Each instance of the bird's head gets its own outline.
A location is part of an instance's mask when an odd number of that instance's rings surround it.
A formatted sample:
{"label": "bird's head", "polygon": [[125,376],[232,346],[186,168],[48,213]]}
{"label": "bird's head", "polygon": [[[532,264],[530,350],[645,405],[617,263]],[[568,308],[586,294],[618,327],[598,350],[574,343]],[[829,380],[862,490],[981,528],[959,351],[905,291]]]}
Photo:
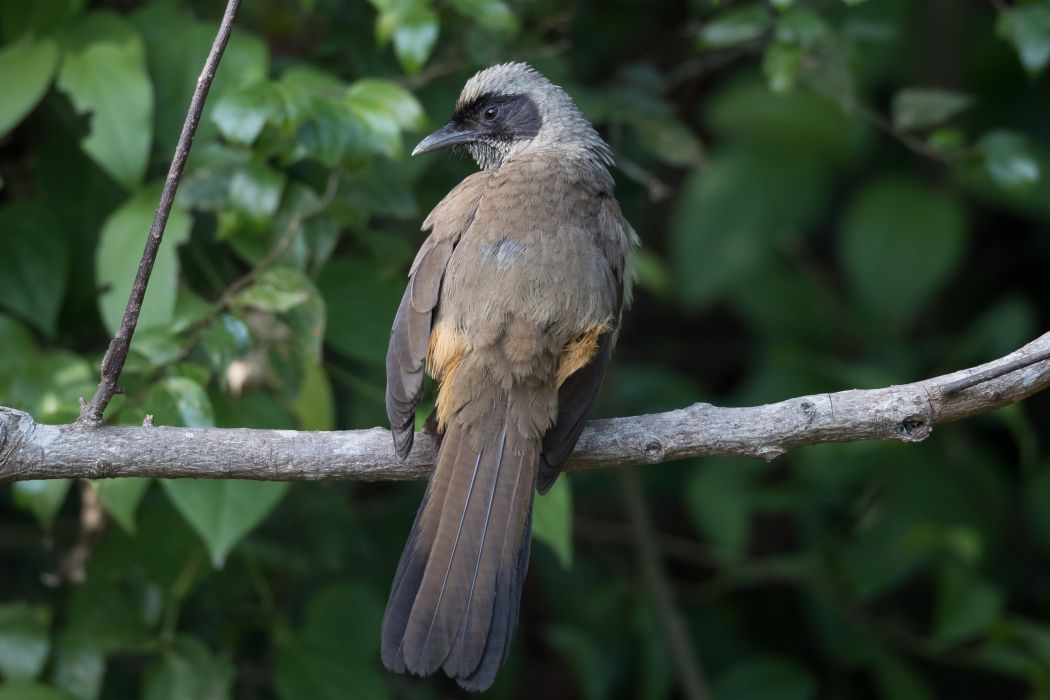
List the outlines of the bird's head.
{"label": "bird's head", "polygon": [[451,121],[424,139],[413,150],[412,155],[456,145],[464,145],[481,169],[497,170],[502,164],[527,151],[550,151],[562,156],[578,155],[607,165],[612,162],[611,152],[565,91],[525,63],[509,63],[492,66],[478,73],[467,81],[458,100]]}

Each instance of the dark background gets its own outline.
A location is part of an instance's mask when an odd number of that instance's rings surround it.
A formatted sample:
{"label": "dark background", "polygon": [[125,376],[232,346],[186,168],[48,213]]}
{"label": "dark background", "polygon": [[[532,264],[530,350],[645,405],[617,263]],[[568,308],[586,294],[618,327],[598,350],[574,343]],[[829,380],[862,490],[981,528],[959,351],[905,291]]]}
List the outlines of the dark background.
{"label": "dark background", "polygon": [[[904,383],[988,361],[1021,346],[1050,327],[1050,77],[1050,1],[822,0],[561,3],[550,0],[259,0],[245,2],[205,113],[147,299],[110,422],[269,427],[327,430],[384,424],[382,356],[424,215],[474,164],[460,155],[406,156],[414,142],[445,120],[466,77],[492,62],[526,59],[568,90],[614,148],[618,198],[642,239],[636,294],[596,413],[607,416],[666,410],[704,401],[723,405],[761,404],[809,393]],[[1050,471],[1045,435],[1050,403],[1038,396],[983,417],[939,428],[921,445],[863,443],[803,448],[773,462],[716,459],[574,475],[537,504],[535,545],[514,647],[490,698],[685,698],[652,581],[643,577],[639,551],[655,552],[689,636],[684,648],[716,700],[1050,698]],[[444,678],[421,680],[387,674],[378,663],[379,616],[423,484],[126,482],[27,482],[0,487],[0,700],[438,698],[462,695]],[[41,0],[0,6],[0,401],[53,424],[73,420],[121,312],[188,101],[223,8],[214,1]],[[641,530],[624,503],[626,491],[641,492],[653,527]],[[107,516],[100,531],[84,526],[100,506]]]}

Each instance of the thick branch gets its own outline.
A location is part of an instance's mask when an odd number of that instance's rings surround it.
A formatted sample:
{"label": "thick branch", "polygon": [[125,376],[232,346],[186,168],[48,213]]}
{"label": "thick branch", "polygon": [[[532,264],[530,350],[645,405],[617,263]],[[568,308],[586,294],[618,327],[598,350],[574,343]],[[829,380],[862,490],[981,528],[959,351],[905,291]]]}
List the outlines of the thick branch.
{"label": "thick branch", "polygon": [[202,112],[220,60],[231,35],[233,22],[241,0],[228,0],[223,19],[197,83],[164,185],[120,325],[101,362],[99,385],[91,401],[82,404],[78,424],[95,426],[101,422],[105,410],[115,393],[119,393],[118,380],[125,364],[153,267],[162,241],[163,235]]}
{"label": "thick branch", "polygon": [[[752,408],[720,408],[703,403],[666,413],[590,421],[568,468],[576,471],[706,456],[745,456],[771,459],[801,445],[874,439],[918,442],[928,437],[934,426],[980,414],[1024,399],[1050,385],[1050,332],[1010,355],[978,367],[906,385],[806,396]],[[243,429],[198,429],[167,427],[97,427],[38,424],[27,413],[0,407],[0,483],[20,480],[83,477],[239,478],[265,480],[358,479],[367,480],[413,479],[427,476],[434,459],[433,439],[420,434],[406,464],[397,463],[388,431],[378,428],[337,432],[308,432]],[[983,380],[972,387],[959,389],[970,376]]]}

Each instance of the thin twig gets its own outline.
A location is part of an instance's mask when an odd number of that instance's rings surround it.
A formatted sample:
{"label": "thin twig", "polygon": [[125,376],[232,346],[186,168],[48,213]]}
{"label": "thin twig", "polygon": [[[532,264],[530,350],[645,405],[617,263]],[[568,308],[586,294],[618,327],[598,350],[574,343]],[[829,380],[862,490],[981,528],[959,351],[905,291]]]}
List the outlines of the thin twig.
{"label": "thin twig", "polygon": [[986,382],[1043,361],[1050,360],[1050,349],[1044,351],[1022,356],[1004,364],[986,369],[950,382],[941,387],[942,394],[950,395]]}
{"label": "thin twig", "polygon": [[950,165],[977,153],[973,148],[961,149],[951,153],[941,152],[929,146],[924,140],[905,131],[896,128],[886,117],[865,105],[857,104],[854,108],[859,116],[869,123],[901,143],[916,154],[945,165]]}
{"label": "thin twig", "polygon": [[634,470],[625,470],[620,473],[620,483],[623,499],[626,507],[643,579],[652,596],[677,673],[683,697],[689,700],[706,700],[710,695],[699,655],[695,649],[685,621],[676,604],[674,593],[668,581],[661,562],[657,539],[648,508],[644,498],[642,481]]}
{"label": "thin twig", "polygon": [[90,402],[82,402],[77,425],[96,426],[100,424],[105,410],[114,395],[119,392],[118,382],[125,363],[137,323],[147,286],[199,121],[220,60],[229,40],[240,0],[228,0],[221,24],[196,86],[174,154],[123,317],[102,361],[98,388]]}

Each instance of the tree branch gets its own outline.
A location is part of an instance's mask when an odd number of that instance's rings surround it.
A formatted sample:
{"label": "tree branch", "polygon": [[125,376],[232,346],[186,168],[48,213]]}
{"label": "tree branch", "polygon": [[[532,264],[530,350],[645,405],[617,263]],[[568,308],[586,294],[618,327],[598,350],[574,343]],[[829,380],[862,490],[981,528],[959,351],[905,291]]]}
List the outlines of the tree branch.
{"label": "tree branch", "polygon": [[100,424],[105,410],[114,395],[120,391],[118,381],[126,361],[148,284],[168,219],[202,112],[220,60],[231,35],[233,22],[241,0],[228,0],[221,24],[197,83],[164,185],[159,202],[119,328],[109,345],[101,363],[99,385],[91,401],[85,403],[81,398],[81,409],[77,423],[83,426],[96,426]]}
{"label": "tree branch", "polygon": [[[977,415],[1016,402],[1050,386],[1050,332],[1016,351],[985,365],[910,384],[870,390],[853,390],[800,397],[758,407],[720,408],[701,403],[665,413],[590,421],[568,466],[571,472],[706,456],[742,456],[772,459],[802,445],[875,439],[920,442],[938,425]],[[413,450],[403,465],[396,460],[388,431],[379,428],[326,432],[243,429],[205,429],[136,426],[96,427],[39,424],[22,411],[0,407],[0,483],[29,479],[138,477],[240,478],[262,480],[305,480],[328,479],[400,480],[426,477],[433,463],[434,444],[430,435],[418,434]],[[959,389],[971,377],[982,383]]]}

